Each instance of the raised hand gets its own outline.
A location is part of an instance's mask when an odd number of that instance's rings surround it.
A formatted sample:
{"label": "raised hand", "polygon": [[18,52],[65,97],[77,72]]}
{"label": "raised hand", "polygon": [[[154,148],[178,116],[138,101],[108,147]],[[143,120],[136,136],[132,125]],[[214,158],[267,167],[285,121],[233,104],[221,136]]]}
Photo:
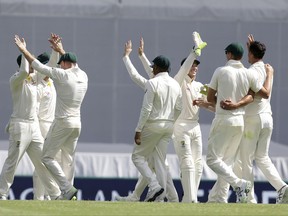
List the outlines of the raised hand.
{"label": "raised hand", "polygon": [[24,38],[21,38],[17,35],[15,35],[14,39],[15,43],[19,50],[25,57],[29,63],[30,65],[35,59],[35,58],[26,48],[26,43]]}
{"label": "raised hand", "polygon": [[138,50],[139,57],[140,55],[141,57],[144,52],[144,40],[142,36],[140,39],[140,44]]}
{"label": "raised hand", "polygon": [[21,38],[17,35],[15,35],[14,39],[15,43],[21,53],[22,52],[25,50],[26,50],[26,43],[24,38],[19,39]]}
{"label": "raised hand", "polygon": [[125,43],[124,54],[124,56],[129,56],[132,51],[132,43],[130,39],[129,41]]}
{"label": "raised hand", "polygon": [[53,33],[51,33],[50,38],[47,40],[49,41],[51,45],[50,46],[54,51],[58,52],[62,55],[65,54],[65,50],[64,50],[62,42],[62,38],[58,35]]}
{"label": "raised hand", "polygon": [[248,35],[247,48],[249,49],[251,43],[255,41],[253,35],[251,34]]}

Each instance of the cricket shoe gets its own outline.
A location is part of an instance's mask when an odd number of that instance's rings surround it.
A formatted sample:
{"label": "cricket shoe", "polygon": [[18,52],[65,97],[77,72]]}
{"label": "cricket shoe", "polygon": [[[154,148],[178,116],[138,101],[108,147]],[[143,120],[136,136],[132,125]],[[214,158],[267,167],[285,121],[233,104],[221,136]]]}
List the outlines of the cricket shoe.
{"label": "cricket shoe", "polygon": [[164,200],[165,196],[164,192],[164,188],[158,187],[154,189],[153,190],[149,188],[147,195],[144,201],[147,202],[162,202],[160,201]]}
{"label": "cricket shoe", "polygon": [[276,201],[277,204],[288,204],[288,186],[286,185],[284,186],[278,191],[278,195]]}
{"label": "cricket shoe", "polygon": [[0,195],[0,200],[7,200],[7,197],[3,195]]}
{"label": "cricket shoe", "polygon": [[243,182],[241,186],[236,188],[235,190],[236,194],[236,202],[239,203],[247,203],[248,195],[248,194],[250,191],[252,187],[252,183],[249,181],[247,181],[243,180]]}
{"label": "cricket shoe", "polygon": [[58,197],[57,200],[77,200],[77,193],[78,191],[73,185],[72,188],[66,192],[65,192]]}
{"label": "cricket shoe", "polygon": [[44,200],[51,200],[50,196],[48,195],[44,195]]}
{"label": "cricket shoe", "polygon": [[197,56],[201,56],[201,50],[207,46],[207,43],[202,41],[202,40],[199,33],[195,31],[194,31],[192,35],[193,39],[195,44],[194,51]]}
{"label": "cricket shoe", "polygon": [[115,196],[115,200],[117,201],[128,202],[136,202],[140,201],[140,199],[134,195],[132,194],[127,195],[129,196]]}

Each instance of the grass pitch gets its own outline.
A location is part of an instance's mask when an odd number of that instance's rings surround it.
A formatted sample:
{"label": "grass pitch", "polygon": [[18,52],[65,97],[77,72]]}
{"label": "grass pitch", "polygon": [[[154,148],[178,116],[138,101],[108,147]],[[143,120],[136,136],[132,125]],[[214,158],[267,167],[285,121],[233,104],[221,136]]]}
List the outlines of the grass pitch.
{"label": "grass pitch", "polygon": [[224,215],[235,216],[243,215],[248,216],[269,216],[273,215],[278,216],[288,216],[288,205],[264,204],[216,204],[200,203],[196,204],[176,203],[156,203],[134,202],[135,203],[127,202],[107,202],[85,201],[35,201],[31,200],[27,201],[14,200],[10,201],[0,201],[0,216],[7,216],[52,216],[56,215],[67,216],[74,216],[98,215],[109,216],[113,215],[118,216],[148,216],[152,215],[159,216],[166,216],[170,215],[177,216],[187,215],[192,216],[220,216]]}

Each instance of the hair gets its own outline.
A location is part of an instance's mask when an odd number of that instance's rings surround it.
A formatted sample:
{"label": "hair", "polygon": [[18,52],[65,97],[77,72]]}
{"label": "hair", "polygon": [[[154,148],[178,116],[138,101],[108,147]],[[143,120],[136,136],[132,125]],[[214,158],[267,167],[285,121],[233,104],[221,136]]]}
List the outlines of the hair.
{"label": "hair", "polygon": [[[196,64],[198,66],[200,63],[201,62],[197,60],[197,59],[195,59],[192,64],[192,65]],[[180,65],[182,66],[186,60],[188,58],[184,58],[181,62]]]}
{"label": "hair", "polygon": [[164,68],[157,65],[156,65],[158,69],[159,72],[166,72],[170,73],[171,68],[169,67],[171,66],[167,67]]}
{"label": "hair", "polygon": [[241,60],[243,56],[243,54],[238,53],[234,53],[231,51],[225,51],[225,53],[231,53],[232,57],[230,57],[234,60]]}
{"label": "hair", "polygon": [[249,52],[251,52],[255,58],[260,59],[262,59],[264,57],[266,50],[266,46],[262,43],[258,41],[254,41],[250,44],[249,48]]}
{"label": "hair", "polygon": [[18,55],[18,56],[16,60],[19,67],[20,67],[22,59],[22,54]]}
{"label": "hair", "polygon": [[185,58],[181,61],[180,65],[182,66],[186,60],[186,58]]}
{"label": "hair", "polygon": [[243,56],[244,55],[234,55],[232,54],[233,57],[231,58],[234,60],[241,60]]}

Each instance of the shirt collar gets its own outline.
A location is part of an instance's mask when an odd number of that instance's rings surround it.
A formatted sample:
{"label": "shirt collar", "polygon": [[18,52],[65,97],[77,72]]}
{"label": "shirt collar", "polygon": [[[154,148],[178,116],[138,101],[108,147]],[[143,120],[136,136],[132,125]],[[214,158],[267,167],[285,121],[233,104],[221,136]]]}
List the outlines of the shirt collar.
{"label": "shirt collar", "polygon": [[265,63],[261,60],[259,61],[258,61],[251,65],[254,66],[263,66],[264,64]]}
{"label": "shirt collar", "polygon": [[162,72],[158,73],[155,77],[162,76],[169,76],[168,72]]}
{"label": "shirt collar", "polygon": [[229,60],[226,64],[226,66],[231,66],[237,68],[244,68],[244,66],[240,60],[231,60],[233,59]]}
{"label": "shirt collar", "polygon": [[193,82],[193,78],[192,80],[188,75],[185,77],[185,80],[186,82],[191,83]]}

